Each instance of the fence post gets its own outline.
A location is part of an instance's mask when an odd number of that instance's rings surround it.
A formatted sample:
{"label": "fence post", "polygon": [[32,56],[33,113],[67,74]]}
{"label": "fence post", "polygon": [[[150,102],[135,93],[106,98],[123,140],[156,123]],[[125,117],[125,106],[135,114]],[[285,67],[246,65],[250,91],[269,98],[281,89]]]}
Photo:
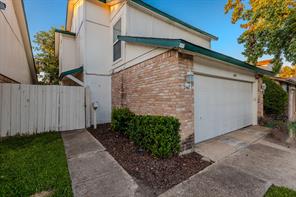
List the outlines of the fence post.
{"label": "fence post", "polygon": [[89,87],[87,86],[85,89],[85,124],[86,128],[89,128],[91,125],[91,92]]}

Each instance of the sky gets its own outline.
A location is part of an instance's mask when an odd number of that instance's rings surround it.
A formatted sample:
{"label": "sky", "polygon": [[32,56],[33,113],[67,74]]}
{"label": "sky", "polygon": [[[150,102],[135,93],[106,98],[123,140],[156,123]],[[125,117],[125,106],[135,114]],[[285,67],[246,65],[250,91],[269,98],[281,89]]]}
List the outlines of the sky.
{"label": "sky", "polygon": [[[216,51],[244,61],[246,58],[241,54],[245,48],[237,43],[237,39],[243,31],[238,24],[231,24],[230,20],[231,16],[230,14],[226,15],[224,13],[224,6],[227,0],[186,0],[186,4],[184,0],[143,0],[147,3],[190,24],[218,37],[219,37],[218,41],[212,41],[212,49]],[[46,31],[53,27],[59,28],[65,24],[66,6],[67,0],[24,0],[31,39],[32,41],[35,33],[39,31]]]}

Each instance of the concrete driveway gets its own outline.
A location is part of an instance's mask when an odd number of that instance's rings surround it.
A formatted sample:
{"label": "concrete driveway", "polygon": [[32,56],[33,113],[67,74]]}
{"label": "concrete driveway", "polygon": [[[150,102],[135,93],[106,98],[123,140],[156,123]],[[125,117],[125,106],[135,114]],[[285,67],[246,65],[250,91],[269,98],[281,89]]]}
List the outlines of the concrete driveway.
{"label": "concrete driveway", "polygon": [[278,186],[284,186],[296,190],[296,150],[281,145],[271,141],[265,137],[268,132],[267,128],[259,127],[251,127],[237,131],[207,142],[197,145],[197,152],[212,160],[216,161],[216,163],[197,174],[180,184],[174,187],[161,195],[162,197],[175,196],[194,196],[237,197],[243,196],[248,197],[262,197],[270,186],[274,184]]}

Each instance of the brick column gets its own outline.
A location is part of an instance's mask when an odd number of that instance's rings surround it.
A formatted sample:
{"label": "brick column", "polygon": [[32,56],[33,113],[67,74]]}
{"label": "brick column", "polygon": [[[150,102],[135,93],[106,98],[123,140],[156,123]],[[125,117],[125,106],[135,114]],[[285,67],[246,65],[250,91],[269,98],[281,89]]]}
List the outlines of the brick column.
{"label": "brick column", "polygon": [[192,71],[193,67],[193,56],[180,53],[179,54],[178,58],[179,64],[179,70],[180,86],[179,93],[180,99],[177,106],[177,113],[176,115],[179,119],[182,124],[181,127],[181,140],[182,138],[181,150],[184,151],[193,148],[194,142],[194,88],[188,89],[187,90],[184,86],[186,81],[186,76],[189,71]]}
{"label": "brick column", "polygon": [[264,80],[260,77],[258,80],[258,115],[257,113],[258,119],[265,117],[264,116],[264,106],[263,91],[262,87],[263,81]]}

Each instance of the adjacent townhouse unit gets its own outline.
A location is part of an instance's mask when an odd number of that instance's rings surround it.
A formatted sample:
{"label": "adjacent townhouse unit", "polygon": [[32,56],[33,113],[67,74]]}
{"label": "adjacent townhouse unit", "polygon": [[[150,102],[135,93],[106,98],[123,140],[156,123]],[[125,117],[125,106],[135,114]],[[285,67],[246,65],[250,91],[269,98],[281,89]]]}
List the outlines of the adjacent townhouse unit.
{"label": "adjacent townhouse unit", "polygon": [[273,66],[274,66],[272,63],[272,59],[268,59],[264,60],[257,62],[257,67],[261,68],[265,70],[271,71],[273,70]]}
{"label": "adjacent townhouse unit", "polygon": [[23,0],[1,0],[3,6],[0,10],[0,83],[19,83],[30,84],[37,83],[37,77],[36,72],[28,30],[25,12],[24,9]]}
{"label": "adjacent townhouse unit", "polygon": [[194,144],[251,125],[256,125],[258,117],[263,115],[263,104],[262,75],[272,75],[273,73],[217,52],[211,50],[211,42],[217,40],[217,37],[197,28],[163,12],[140,0],[68,0],[66,30],[56,30],[56,53],[60,61],[60,77],[63,84],[89,86],[92,96],[92,102],[97,102],[99,106],[97,117],[99,123],[106,123],[111,121],[111,107],[127,107],[137,114],[168,115],[177,117],[181,123],[182,150],[191,149]]}
{"label": "adjacent townhouse unit", "polygon": [[273,80],[279,85],[283,88],[283,90],[287,92],[288,96],[288,106],[287,115],[288,121],[292,121],[292,122],[296,121],[296,79],[294,78],[287,78],[273,77],[269,77]]}
{"label": "adjacent townhouse unit", "polygon": [[[288,121],[295,121],[296,119],[296,82],[295,78],[282,78],[278,76],[274,77],[268,77],[274,81],[283,88],[283,90],[287,92],[288,96],[287,116]],[[272,59],[268,59],[264,60],[257,62],[257,67],[268,71],[272,71],[273,69]]]}

